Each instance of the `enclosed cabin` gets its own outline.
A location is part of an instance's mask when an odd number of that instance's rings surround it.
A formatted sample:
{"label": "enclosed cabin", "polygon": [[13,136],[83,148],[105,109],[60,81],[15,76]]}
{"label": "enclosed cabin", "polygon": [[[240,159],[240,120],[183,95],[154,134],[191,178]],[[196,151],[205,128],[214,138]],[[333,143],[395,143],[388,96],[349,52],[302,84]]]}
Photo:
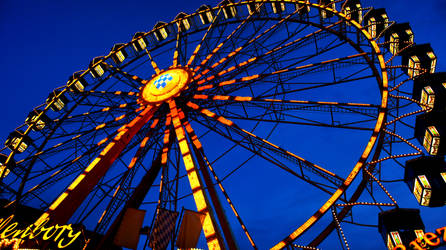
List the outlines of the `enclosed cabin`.
{"label": "enclosed cabin", "polygon": [[5,146],[9,148],[10,150],[15,152],[18,153],[22,153],[28,148],[32,141],[30,137],[29,136],[24,134],[23,131],[16,130],[9,134],[9,135],[5,143]]}
{"label": "enclosed cabin", "polygon": [[61,110],[65,107],[68,102],[68,100],[62,92],[61,90],[53,90],[55,91],[51,92],[46,100],[46,104],[50,106],[50,107],[53,111],[57,112]]}
{"label": "enclosed cabin", "polygon": [[428,74],[424,74],[417,77],[414,80],[412,96],[412,99],[420,101],[422,109],[429,111],[446,111],[446,72],[439,72],[441,73]]}
{"label": "enclosed cabin", "polygon": [[410,47],[402,53],[402,65],[408,67],[402,69],[409,77],[413,78],[421,74],[428,73],[435,73],[437,58],[432,49],[430,44],[421,44],[423,45],[418,45]]}
{"label": "enclosed cabin", "polygon": [[251,2],[247,2],[246,4],[248,11],[249,14],[251,15],[265,13],[265,5],[262,3],[257,2],[253,1]]}
{"label": "enclosed cabin", "polygon": [[111,57],[114,63],[117,64],[121,64],[128,56],[128,54],[125,49],[125,44],[123,43],[116,43],[112,48],[110,52],[111,53]]}
{"label": "enclosed cabin", "polygon": [[385,34],[385,41],[388,43],[387,46],[389,50],[393,55],[397,55],[400,50],[404,48],[409,46],[414,43],[414,35],[410,26],[409,23],[399,23],[391,25],[386,31]]}
{"label": "enclosed cabin", "polygon": [[94,78],[99,78],[103,76],[105,72],[105,66],[100,62],[105,58],[102,56],[98,57],[96,57],[91,61],[89,65],[90,73],[93,77]]}
{"label": "enclosed cabin", "polygon": [[364,17],[364,22],[363,22],[367,28],[368,32],[371,36],[373,38],[375,38],[379,36],[388,26],[389,20],[386,12],[385,9],[381,8],[379,9],[373,9],[368,12]]}
{"label": "enclosed cabin", "polygon": [[275,2],[271,2],[271,6],[274,13],[277,14],[285,11],[285,3],[276,1]]}
{"label": "enclosed cabin", "polygon": [[407,161],[405,165],[405,169],[404,180],[420,205],[432,207],[444,206],[446,202],[446,163],[443,157],[433,156],[423,156]]}
{"label": "enclosed cabin", "polygon": [[[335,10],[336,8],[334,0],[320,0],[319,4],[328,8]],[[320,9],[320,17],[323,19],[327,18],[331,18],[333,15],[333,13],[329,11],[323,10],[325,9]]]}
{"label": "enclosed cabin", "polygon": [[78,93],[84,91],[88,84],[87,81],[81,76],[83,75],[85,71],[83,69],[82,71],[78,71],[72,74],[68,79],[67,83],[67,87],[70,91]]}
{"label": "enclosed cabin", "polygon": [[219,7],[220,6],[224,7],[222,9],[225,19],[230,19],[235,17],[237,13],[237,10],[232,0],[224,0],[219,3]]}
{"label": "enclosed cabin", "polygon": [[188,16],[188,15],[183,12],[181,12],[176,16],[174,20],[175,20],[178,28],[179,32],[183,32],[188,31],[191,27],[191,20]]}
{"label": "enclosed cabin", "polygon": [[0,154],[0,179],[5,177],[8,176],[12,168],[13,170],[16,165],[15,166],[15,162],[14,159],[9,159],[11,160],[7,163],[8,156],[4,154]]}
{"label": "enclosed cabin", "polygon": [[420,216],[420,211],[417,209],[407,209],[397,208],[390,210],[381,212],[378,216],[378,229],[383,238],[386,245],[389,250],[393,250],[395,246],[402,245],[409,246],[410,242],[418,238],[422,238],[424,234],[425,227],[422,220]]}
{"label": "enclosed cabin", "polygon": [[201,5],[200,8],[197,9],[198,14],[203,25],[204,24],[208,24],[212,22],[214,18],[213,11],[212,13],[212,8],[208,5]]}
{"label": "enclosed cabin", "polygon": [[160,21],[156,23],[153,29],[154,31],[154,35],[157,40],[157,41],[161,41],[166,39],[170,33],[170,32],[167,26],[168,26],[168,24],[164,22]]}
{"label": "enclosed cabin", "polygon": [[359,0],[348,0],[345,4],[343,8],[343,13],[350,19],[355,21],[360,24],[362,22],[363,18],[362,7]]}
{"label": "enclosed cabin", "polygon": [[417,139],[423,146],[430,155],[444,155],[446,152],[446,112],[444,111],[441,112],[437,111],[431,111],[417,116],[415,126],[415,136]]}
{"label": "enclosed cabin", "polygon": [[41,110],[37,110],[35,109],[30,112],[25,120],[25,122],[28,126],[32,126],[32,130],[36,131],[40,131],[42,130],[52,122],[52,120]]}
{"label": "enclosed cabin", "polygon": [[306,3],[296,3],[296,10],[298,10],[298,14],[301,15],[308,14],[310,11],[310,2],[311,1],[308,0],[304,1]]}
{"label": "enclosed cabin", "polygon": [[140,52],[146,49],[148,44],[148,42],[145,36],[145,33],[143,32],[139,32],[135,33],[132,39],[132,43],[133,47],[134,48],[136,52]]}

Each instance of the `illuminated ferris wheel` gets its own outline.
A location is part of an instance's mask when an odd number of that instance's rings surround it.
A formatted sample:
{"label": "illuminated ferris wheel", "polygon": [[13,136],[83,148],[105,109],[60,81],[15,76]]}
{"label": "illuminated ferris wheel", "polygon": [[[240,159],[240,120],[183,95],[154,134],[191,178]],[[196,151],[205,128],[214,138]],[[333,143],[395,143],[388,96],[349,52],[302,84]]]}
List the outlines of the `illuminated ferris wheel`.
{"label": "illuminated ferris wheel", "polygon": [[[389,249],[424,238],[425,230],[419,208],[444,206],[446,199],[445,128],[446,73],[435,73],[437,58],[429,44],[415,44],[412,29],[408,23],[397,23],[389,19],[384,9],[362,6],[359,0],[282,1],[225,1],[214,7],[203,5],[193,14],[180,13],[170,23],[158,22],[150,32],[137,32],[130,42],[115,44],[108,55],[94,58],[87,69],[75,72],[65,85],[52,91],[44,103],[31,111],[23,124],[10,134],[0,155],[2,217],[12,213],[20,223],[37,225],[49,219],[48,225],[71,224],[74,231],[82,232],[68,246],[74,249],[112,249],[116,247],[165,249],[170,248],[248,249],[314,249],[326,246],[361,248],[348,240],[360,233],[379,240],[380,236]],[[45,234],[45,238],[24,239],[20,244],[43,248],[57,248],[60,239]],[[412,208],[400,208],[392,193],[393,188],[413,204]],[[402,191],[395,185],[408,186]]]}

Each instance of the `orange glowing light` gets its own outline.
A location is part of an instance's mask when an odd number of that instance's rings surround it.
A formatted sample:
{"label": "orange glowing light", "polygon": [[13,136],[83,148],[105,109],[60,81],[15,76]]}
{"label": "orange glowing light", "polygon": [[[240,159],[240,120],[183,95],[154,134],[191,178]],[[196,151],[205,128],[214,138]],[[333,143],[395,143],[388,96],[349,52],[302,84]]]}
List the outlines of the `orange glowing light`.
{"label": "orange glowing light", "polygon": [[150,104],[155,104],[163,102],[173,97],[180,95],[180,92],[186,88],[192,77],[192,71],[187,68],[179,68],[173,68],[160,73],[151,79],[143,88],[141,94],[142,99],[146,102]]}

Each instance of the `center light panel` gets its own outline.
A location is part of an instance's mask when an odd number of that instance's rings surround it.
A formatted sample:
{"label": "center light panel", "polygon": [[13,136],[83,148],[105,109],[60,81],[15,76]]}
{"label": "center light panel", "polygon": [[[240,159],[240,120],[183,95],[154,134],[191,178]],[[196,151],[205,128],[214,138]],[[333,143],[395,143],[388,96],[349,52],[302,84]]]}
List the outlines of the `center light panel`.
{"label": "center light panel", "polygon": [[182,68],[175,68],[164,71],[160,73],[151,79],[143,88],[141,94],[142,99],[146,102],[151,104],[155,104],[163,102],[173,97],[179,96],[181,91],[185,89],[191,80],[193,75],[191,69],[180,67]]}

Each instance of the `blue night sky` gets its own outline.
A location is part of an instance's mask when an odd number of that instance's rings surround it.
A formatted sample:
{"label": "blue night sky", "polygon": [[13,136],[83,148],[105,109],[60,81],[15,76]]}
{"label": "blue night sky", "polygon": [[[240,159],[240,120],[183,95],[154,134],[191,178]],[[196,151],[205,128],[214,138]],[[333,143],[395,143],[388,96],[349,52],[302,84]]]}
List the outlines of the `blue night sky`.
{"label": "blue night sky", "polygon": [[[39,1],[9,0],[0,0],[0,72],[2,76],[0,98],[4,108],[0,125],[0,142],[5,141],[9,133],[23,123],[29,111],[44,102],[51,90],[65,84],[68,78],[73,72],[87,68],[91,58],[102,55],[107,55],[114,44],[130,41],[136,31],[149,31],[157,21],[170,22],[179,12],[192,13],[202,4],[217,5],[218,1],[193,0],[183,1],[176,0],[164,1],[137,1],[97,0],[93,1],[43,0]],[[368,0],[362,2],[364,7],[373,6],[377,8],[385,7],[390,19],[399,22],[409,22],[415,35],[415,43],[430,43],[438,58],[437,71],[446,71],[446,27],[446,0],[429,0],[425,1],[411,0]],[[292,221],[302,222],[294,219],[294,214],[299,212],[291,208],[308,205],[320,206],[320,200],[314,200],[316,194],[293,190],[299,198],[274,196],[259,191],[264,189],[268,180],[267,172],[260,171],[254,174],[249,169],[241,170],[240,175],[244,174],[254,183],[253,177],[266,181],[258,187],[251,186],[245,187],[241,178],[235,178],[233,185],[227,189],[237,198],[237,190],[245,188],[252,191],[254,195],[245,198],[246,209],[241,205],[248,223],[248,228],[254,228],[266,236],[279,224],[265,225],[265,221],[273,221],[277,218],[288,218]],[[356,249],[384,249],[384,245],[376,229],[366,231],[356,232],[354,227],[347,227],[346,234],[348,239]],[[427,231],[431,231],[441,226],[446,226],[445,207],[421,210]],[[392,185],[388,186],[390,191],[403,207],[417,206],[415,200],[404,185]],[[329,162],[336,157],[336,152],[320,152],[309,155],[313,157],[326,157],[318,162]],[[329,243],[321,244],[322,249],[336,249],[341,248],[334,232]],[[376,209],[369,213],[366,208],[355,213],[356,217],[367,216],[377,217]],[[280,193],[279,186],[273,187],[280,182],[276,179],[269,190]],[[256,204],[268,204],[269,199],[271,203],[282,202],[279,208]],[[336,141],[329,136],[317,135],[321,141]],[[249,215],[252,210],[258,210],[265,218]],[[292,227],[279,229],[289,233]],[[241,248],[250,246],[243,242]],[[278,144],[287,145],[279,139]],[[263,164],[259,159],[254,163]],[[212,148],[209,155],[214,155]],[[351,145],[345,142],[344,146]],[[263,242],[260,236],[258,241]]]}

